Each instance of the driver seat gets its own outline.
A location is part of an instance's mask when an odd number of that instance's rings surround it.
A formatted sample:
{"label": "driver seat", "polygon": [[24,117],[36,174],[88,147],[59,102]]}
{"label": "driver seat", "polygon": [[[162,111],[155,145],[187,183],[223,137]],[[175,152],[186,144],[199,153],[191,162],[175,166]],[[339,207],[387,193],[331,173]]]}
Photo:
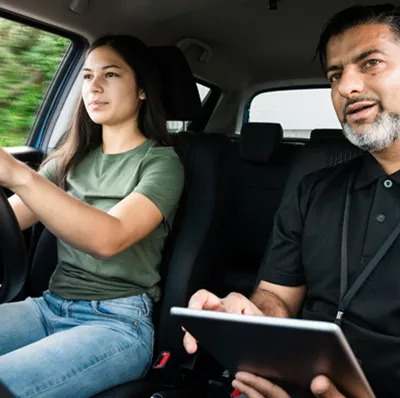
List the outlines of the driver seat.
{"label": "driver seat", "polygon": [[[191,295],[201,287],[217,292],[222,284],[223,270],[222,266],[227,257],[228,240],[227,227],[229,220],[233,184],[229,177],[231,164],[228,160],[233,152],[232,144],[229,138],[223,135],[182,132],[175,136],[179,145],[184,151],[186,183],[172,230],[166,242],[160,267],[163,283],[163,298],[155,307],[153,318],[156,329],[154,359],[159,353],[167,351],[171,354],[169,364],[164,373],[157,370],[149,372],[146,379],[123,384],[96,395],[97,398],[148,397],[167,384],[171,387],[180,387],[185,376],[181,368],[191,360],[184,350],[182,344],[183,333],[180,326],[169,315],[169,311],[172,306],[186,306]],[[153,47],[154,54],[159,61],[160,70],[165,86],[164,98],[169,120],[192,120],[199,112],[201,105],[195,81],[185,58],[177,47]],[[33,258],[29,284],[29,293],[33,296],[40,296],[48,286],[49,279],[57,263],[56,238],[45,228],[39,239]]]}

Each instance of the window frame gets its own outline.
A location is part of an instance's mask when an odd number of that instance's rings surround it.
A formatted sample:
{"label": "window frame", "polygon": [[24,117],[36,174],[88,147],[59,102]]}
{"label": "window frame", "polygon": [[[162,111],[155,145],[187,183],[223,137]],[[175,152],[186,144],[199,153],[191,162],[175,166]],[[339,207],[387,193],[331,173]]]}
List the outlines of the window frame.
{"label": "window frame", "polygon": [[0,7],[0,18],[2,18],[50,33],[56,35],[61,36],[71,41],[71,43],[63,57],[57,70],[43,95],[43,99],[36,112],[36,117],[30,130],[27,134],[25,146],[38,149],[42,148],[48,134],[49,128],[51,126],[57,111],[57,106],[62,98],[67,95],[68,88],[73,83],[71,78],[84,50],[87,46],[87,42],[82,36],[63,29],[36,20],[32,18],[8,11]]}

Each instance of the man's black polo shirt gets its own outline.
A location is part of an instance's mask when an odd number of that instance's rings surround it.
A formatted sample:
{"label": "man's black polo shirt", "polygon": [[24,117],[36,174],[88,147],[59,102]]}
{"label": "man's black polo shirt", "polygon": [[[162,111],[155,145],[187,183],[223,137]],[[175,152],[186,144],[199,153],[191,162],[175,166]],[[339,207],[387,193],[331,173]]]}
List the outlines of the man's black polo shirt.
{"label": "man's black polo shirt", "polygon": [[[343,218],[348,182],[351,174],[356,173],[352,191],[348,235],[348,286],[350,287],[365,266],[400,220],[400,171],[388,176],[372,155],[365,154],[347,164],[319,171],[304,178],[297,190],[285,199],[276,215],[271,245],[261,271],[261,279],[276,284],[290,286],[308,285],[308,293],[302,313],[303,318],[317,320],[334,321],[338,308],[340,284],[341,247]],[[400,396],[400,238],[398,238],[352,300],[343,318],[342,328],[376,394],[381,397]]]}

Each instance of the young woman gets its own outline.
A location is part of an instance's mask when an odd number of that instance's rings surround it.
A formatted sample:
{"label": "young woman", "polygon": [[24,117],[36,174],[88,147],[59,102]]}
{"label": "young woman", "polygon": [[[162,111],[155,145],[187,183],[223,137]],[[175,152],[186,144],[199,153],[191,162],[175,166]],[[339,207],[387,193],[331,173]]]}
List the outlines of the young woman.
{"label": "young woman", "polygon": [[28,298],[24,301],[0,305],[0,379],[17,397],[88,397],[118,384],[143,377],[151,361],[154,330],[151,319],[153,302],[160,298],[158,267],[164,242],[172,223],[184,182],[183,167],[169,140],[161,97],[161,87],[148,48],[139,40],[130,36],[107,36],[96,41],[89,50],[82,72],[82,96],[69,133],[59,150],[52,154],[37,173],[0,149],[0,184],[15,192],[10,201],[22,230],[40,221],[58,237],[58,263],[47,290],[41,298]]}

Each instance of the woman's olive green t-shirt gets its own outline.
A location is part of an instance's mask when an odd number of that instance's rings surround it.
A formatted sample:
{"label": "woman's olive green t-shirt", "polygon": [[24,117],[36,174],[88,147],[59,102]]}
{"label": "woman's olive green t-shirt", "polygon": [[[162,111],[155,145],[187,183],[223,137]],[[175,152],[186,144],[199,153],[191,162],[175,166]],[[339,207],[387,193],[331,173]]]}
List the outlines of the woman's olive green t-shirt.
{"label": "woman's olive green t-shirt", "polygon": [[[106,213],[119,202],[133,192],[142,194],[152,201],[162,213],[164,220],[157,228],[146,237],[122,252],[105,260],[97,259],[86,253],[76,249],[58,238],[58,264],[50,280],[49,289],[64,299],[85,300],[100,300],[147,293],[157,301],[160,297],[160,289],[158,285],[160,280],[159,266],[166,237],[173,222],[184,183],[184,174],[183,167],[178,156],[173,148],[157,146],[152,140],[147,140],[144,144],[126,152],[117,154],[104,154],[101,146],[93,150],[67,174],[66,192],[82,201]],[[55,158],[43,166],[39,173],[53,183],[56,179],[57,160]],[[79,221],[84,223],[85,219]]]}

